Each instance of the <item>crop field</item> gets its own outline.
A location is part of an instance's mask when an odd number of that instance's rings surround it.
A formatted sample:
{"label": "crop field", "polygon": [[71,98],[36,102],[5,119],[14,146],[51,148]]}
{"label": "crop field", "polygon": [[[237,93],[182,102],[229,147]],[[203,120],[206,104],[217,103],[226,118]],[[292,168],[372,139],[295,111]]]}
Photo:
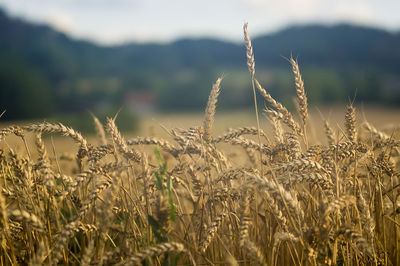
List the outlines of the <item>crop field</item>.
{"label": "crop field", "polygon": [[266,108],[222,113],[215,112],[223,79],[218,79],[213,85],[203,114],[154,115],[142,119],[140,130],[136,135],[121,133],[111,116],[104,125],[94,116],[97,135],[87,138],[78,131],[63,124],[46,122],[3,126],[0,132],[0,209],[1,265],[270,265],[400,265],[400,203],[399,199],[400,171],[399,111],[372,107],[352,106],[314,109],[307,101],[306,91],[297,61],[290,59],[293,72],[297,111],[291,112],[276,99],[257,81],[251,43],[245,26],[247,59],[254,98],[265,103]]}

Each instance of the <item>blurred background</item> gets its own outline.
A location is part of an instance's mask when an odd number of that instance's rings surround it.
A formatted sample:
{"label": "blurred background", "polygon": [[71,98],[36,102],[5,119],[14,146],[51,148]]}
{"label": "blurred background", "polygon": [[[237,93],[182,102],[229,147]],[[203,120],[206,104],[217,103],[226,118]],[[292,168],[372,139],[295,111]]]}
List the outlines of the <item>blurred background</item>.
{"label": "blurred background", "polygon": [[212,85],[218,76],[225,75],[218,106],[219,110],[250,109],[252,99],[242,34],[243,23],[248,21],[256,59],[256,76],[267,90],[282,103],[291,106],[295,90],[290,65],[286,59],[292,55],[299,60],[310,105],[321,106],[349,103],[354,99],[359,104],[400,107],[400,1],[359,0],[349,1],[288,0],[274,1],[252,0],[191,1],[175,0],[112,0],[0,0],[0,113],[4,111],[1,121],[43,119],[63,121],[86,132],[91,112],[103,119],[107,115],[113,115],[119,110],[120,127],[135,128],[137,117],[158,113],[190,111],[202,112]]}

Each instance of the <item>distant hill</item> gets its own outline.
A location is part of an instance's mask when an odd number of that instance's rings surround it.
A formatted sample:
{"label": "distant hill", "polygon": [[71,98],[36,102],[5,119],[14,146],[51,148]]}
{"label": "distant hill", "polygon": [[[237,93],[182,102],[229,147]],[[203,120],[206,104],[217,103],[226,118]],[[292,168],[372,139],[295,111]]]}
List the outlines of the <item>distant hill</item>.
{"label": "distant hill", "polygon": [[383,69],[392,70],[396,67],[399,72],[398,66],[400,65],[400,34],[390,33],[384,30],[357,26],[345,25],[327,26],[309,25],[307,26],[298,26],[289,28],[272,35],[259,37],[254,40],[255,47],[259,47],[258,56],[263,62],[280,63],[276,58],[277,54],[287,55],[291,53],[300,57],[303,64],[332,65],[338,66],[349,65],[366,65],[373,66]]}
{"label": "distant hill", "polygon": [[[203,106],[211,84],[220,71],[246,72],[245,53],[243,45],[211,39],[182,39],[166,44],[151,43],[147,44],[134,43],[110,47],[103,47],[87,41],[76,40],[47,26],[32,24],[16,18],[9,17],[5,12],[0,10],[0,111],[7,109],[6,119],[11,119],[44,116],[54,112],[75,111],[95,108],[100,103],[121,105],[125,93],[130,90],[152,90],[159,95],[159,107],[164,108],[196,108]],[[400,34],[378,29],[347,25],[323,26],[317,24],[291,27],[272,34],[253,38],[257,69],[262,72],[266,69],[283,69],[289,71],[288,62],[282,57],[298,56],[302,68],[309,79],[305,81],[310,85],[312,97],[322,101],[344,99],[357,87],[359,100],[400,103]],[[278,80],[267,84],[276,95],[284,97],[281,88],[284,84]],[[239,101],[242,97],[231,98],[231,104],[247,104]],[[333,93],[328,90],[341,90],[341,93]],[[180,100],[186,96],[185,104]],[[327,82],[320,81],[324,77]]]}
{"label": "distant hill", "polygon": [[[400,65],[400,34],[379,29],[348,25],[323,26],[319,25],[304,25],[291,27],[270,35],[254,37],[252,42],[255,50],[258,64],[269,66],[283,65],[282,56],[299,56],[303,64],[332,65],[336,66],[347,65],[369,65],[392,70]],[[243,66],[243,49],[242,45],[209,39],[186,39],[176,41],[166,45],[149,44],[139,45],[131,44],[117,47],[113,50],[118,54],[125,56],[130,63],[142,62],[146,65],[159,66],[167,62],[172,62],[178,66],[191,67],[198,67],[205,63],[224,66]]]}

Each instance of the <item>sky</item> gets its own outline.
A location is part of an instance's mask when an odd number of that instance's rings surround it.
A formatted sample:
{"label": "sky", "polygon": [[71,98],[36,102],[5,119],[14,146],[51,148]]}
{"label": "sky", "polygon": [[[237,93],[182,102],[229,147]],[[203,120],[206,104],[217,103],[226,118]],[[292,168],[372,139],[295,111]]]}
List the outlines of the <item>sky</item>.
{"label": "sky", "polygon": [[249,22],[249,31],[252,36],[273,32],[294,24],[307,24],[311,23],[332,24],[344,22],[383,28],[392,31],[400,31],[400,0],[27,0],[26,0],[0,0],[0,6],[11,15],[42,24],[48,24],[58,30],[68,34],[75,38],[90,40],[105,45],[121,44],[133,41],[138,42],[166,42],[185,37],[213,37],[233,41],[242,41],[242,27],[245,22]]}

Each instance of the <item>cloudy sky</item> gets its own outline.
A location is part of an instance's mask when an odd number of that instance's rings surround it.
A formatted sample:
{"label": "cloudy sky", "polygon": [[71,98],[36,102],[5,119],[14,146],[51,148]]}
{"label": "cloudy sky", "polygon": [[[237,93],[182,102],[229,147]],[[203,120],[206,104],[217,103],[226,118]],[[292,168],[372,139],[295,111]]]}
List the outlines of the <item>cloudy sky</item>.
{"label": "cloudy sky", "polygon": [[169,41],[182,37],[218,37],[222,39],[238,41],[242,40],[242,26],[244,22],[249,22],[249,30],[252,35],[271,32],[296,23],[319,23],[330,24],[340,22],[350,22],[358,24],[382,27],[392,31],[400,31],[400,0],[230,0],[0,0],[0,6],[13,16],[23,17],[28,20],[37,22],[50,24],[54,27],[77,38],[89,39],[104,44],[117,44],[132,41],[142,42],[153,41]]}

